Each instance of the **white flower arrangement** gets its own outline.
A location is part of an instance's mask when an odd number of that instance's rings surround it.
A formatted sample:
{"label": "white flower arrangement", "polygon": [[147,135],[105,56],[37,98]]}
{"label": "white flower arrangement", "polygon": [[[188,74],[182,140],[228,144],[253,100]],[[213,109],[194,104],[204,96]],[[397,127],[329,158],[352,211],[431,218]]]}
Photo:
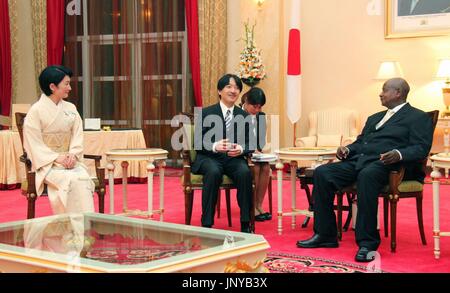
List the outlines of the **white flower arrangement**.
{"label": "white flower arrangement", "polygon": [[240,58],[239,67],[237,74],[246,84],[252,85],[257,84],[261,80],[265,78],[266,76],[265,68],[262,62],[261,54],[261,50],[256,47],[254,39],[254,32],[255,24],[250,27],[248,21],[244,23],[245,29],[245,34],[244,38],[245,46],[243,50],[240,54]]}

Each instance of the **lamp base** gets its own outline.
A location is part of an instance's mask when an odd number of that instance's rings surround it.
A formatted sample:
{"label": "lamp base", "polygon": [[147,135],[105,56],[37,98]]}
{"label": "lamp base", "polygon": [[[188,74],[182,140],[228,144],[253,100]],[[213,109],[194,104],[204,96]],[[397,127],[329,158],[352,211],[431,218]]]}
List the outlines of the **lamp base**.
{"label": "lamp base", "polygon": [[441,117],[446,118],[446,117],[450,117],[450,110],[447,109],[441,112]]}

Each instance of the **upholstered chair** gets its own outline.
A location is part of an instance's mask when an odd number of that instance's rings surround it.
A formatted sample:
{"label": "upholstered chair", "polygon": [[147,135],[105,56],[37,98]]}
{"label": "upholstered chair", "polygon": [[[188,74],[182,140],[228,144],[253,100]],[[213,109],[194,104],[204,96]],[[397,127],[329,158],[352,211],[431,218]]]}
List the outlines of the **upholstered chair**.
{"label": "upholstered chair", "polygon": [[[32,172],[32,163],[24,149],[23,150],[23,154],[19,160],[25,164],[26,176],[21,184],[22,193],[26,198],[28,203],[27,212],[27,218],[30,219],[35,217],[35,202],[37,198],[37,192],[35,184],[35,172]],[[104,213],[105,179],[105,169],[100,167],[100,161],[103,156],[93,155],[86,155],[85,153],[84,158],[87,159],[93,159],[95,162],[95,166],[96,176],[91,178],[95,185],[95,191],[98,196],[98,208],[100,213]],[[26,115],[26,113],[15,112],[15,115],[17,127],[19,132],[21,141],[23,147],[23,126]],[[47,189],[45,185],[44,190],[41,196],[47,196]]]}

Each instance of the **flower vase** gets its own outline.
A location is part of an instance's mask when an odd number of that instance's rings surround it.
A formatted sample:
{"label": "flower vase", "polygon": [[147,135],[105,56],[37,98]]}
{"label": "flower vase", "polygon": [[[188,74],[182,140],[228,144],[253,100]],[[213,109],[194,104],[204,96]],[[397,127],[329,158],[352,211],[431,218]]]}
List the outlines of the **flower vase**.
{"label": "flower vase", "polygon": [[243,83],[250,87],[253,87],[257,85],[260,81],[260,79],[258,78],[243,78],[241,79]]}

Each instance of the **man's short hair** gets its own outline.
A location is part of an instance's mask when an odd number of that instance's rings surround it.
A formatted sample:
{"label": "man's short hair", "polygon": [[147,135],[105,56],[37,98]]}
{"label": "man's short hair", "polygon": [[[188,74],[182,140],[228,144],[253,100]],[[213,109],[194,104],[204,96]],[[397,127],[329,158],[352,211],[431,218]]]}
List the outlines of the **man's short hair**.
{"label": "man's short hair", "polygon": [[225,86],[229,85],[230,81],[230,79],[234,79],[234,80],[240,91],[242,91],[243,85],[241,80],[237,75],[231,74],[226,74],[220,78],[217,85],[217,89],[220,91],[224,89],[222,88],[225,88]]}
{"label": "man's short hair", "polygon": [[50,96],[52,93],[50,86],[52,83],[56,85],[58,85],[65,77],[66,76],[72,77],[73,73],[72,73],[71,69],[61,65],[53,65],[47,67],[43,70],[39,76],[39,84],[41,89],[45,95]]}

